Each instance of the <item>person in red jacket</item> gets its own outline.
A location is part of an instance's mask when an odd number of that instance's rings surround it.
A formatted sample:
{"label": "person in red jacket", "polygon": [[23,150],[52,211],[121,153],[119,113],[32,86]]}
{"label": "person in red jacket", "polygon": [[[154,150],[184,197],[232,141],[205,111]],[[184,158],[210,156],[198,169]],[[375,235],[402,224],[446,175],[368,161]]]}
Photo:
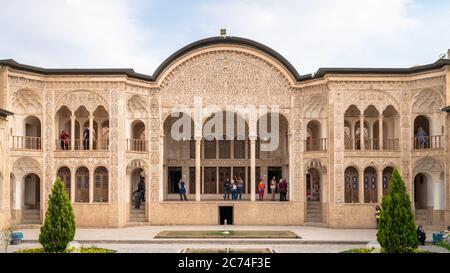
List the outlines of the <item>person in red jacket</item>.
{"label": "person in red jacket", "polygon": [[262,178],[260,178],[258,186],[259,200],[259,201],[263,201],[265,189],[265,184]]}

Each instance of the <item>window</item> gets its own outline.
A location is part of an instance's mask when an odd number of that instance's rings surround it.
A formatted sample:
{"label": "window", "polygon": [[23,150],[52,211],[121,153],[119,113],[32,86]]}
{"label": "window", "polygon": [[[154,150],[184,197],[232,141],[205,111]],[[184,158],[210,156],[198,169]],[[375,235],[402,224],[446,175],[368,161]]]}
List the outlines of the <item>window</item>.
{"label": "window", "polygon": [[57,176],[63,180],[65,188],[65,190],[68,196],[69,200],[71,199],[71,173],[69,168],[67,167],[63,167],[59,169],[57,173]]}
{"label": "window", "polygon": [[358,171],[353,167],[348,167],[345,171],[345,203],[355,203],[359,202],[358,194],[358,185],[359,181],[358,180]]}
{"label": "window", "polygon": [[76,174],[76,196],[75,201],[78,202],[89,202],[89,170],[85,167],[81,167],[77,169]]}
{"label": "window", "polygon": [[95,170],[94,177],[95,182],[94,187],[94,202],[108,202],[108,181],[109,183],[108,174],[108,170],[104,167],[99,167]]}

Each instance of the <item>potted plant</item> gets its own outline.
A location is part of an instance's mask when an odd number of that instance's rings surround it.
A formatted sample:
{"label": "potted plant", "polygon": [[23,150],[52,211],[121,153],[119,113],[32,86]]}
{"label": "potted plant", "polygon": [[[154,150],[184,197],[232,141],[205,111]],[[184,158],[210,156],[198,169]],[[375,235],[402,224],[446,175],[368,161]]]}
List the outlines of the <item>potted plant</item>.
{"label": "potted plant", "polygon": [[23,233],[21,232],[13,231],[10,236],[11,242],[12,245],[16,245],[20,244],[23,238]]}

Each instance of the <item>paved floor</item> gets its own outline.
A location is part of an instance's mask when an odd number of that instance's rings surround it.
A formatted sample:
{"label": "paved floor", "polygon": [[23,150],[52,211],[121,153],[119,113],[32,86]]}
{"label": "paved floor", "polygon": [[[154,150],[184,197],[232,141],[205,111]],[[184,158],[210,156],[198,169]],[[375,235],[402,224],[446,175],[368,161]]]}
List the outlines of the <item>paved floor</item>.
{"label": "paved floor", "polygon": [[[278,253],[319,253],[335,253],[350,249],[376,244],[376,229],[334,229],[317,227],[301,226],[284,227],[276,226],[225,226],[143,226],[141,227],[131,227],[116,229],[77,229],[75,238],[81,245],[103,247],[116,250],[122,253],[180,253],[185,247],[196,248],[222,248],[226,247],[239,248],[269,248]],[[254,239],[250,240],[240,239],[197,239],[193,240],[173,239],[155,239],[154,236],[162,230],[226,230],[290,230],[300,235],[302,239],[275,240],[271,239]],[[39,234],[39,229],[23,229],[24,239],[27,243],[16,246],[10,246],[7,252],[13,252],[19,249],[41,246],[37,242]],[[435,252],[448,252],[448,250],[430,245],[423,248]],[[433,231],[427,231],[427,239],[430,239]]]}

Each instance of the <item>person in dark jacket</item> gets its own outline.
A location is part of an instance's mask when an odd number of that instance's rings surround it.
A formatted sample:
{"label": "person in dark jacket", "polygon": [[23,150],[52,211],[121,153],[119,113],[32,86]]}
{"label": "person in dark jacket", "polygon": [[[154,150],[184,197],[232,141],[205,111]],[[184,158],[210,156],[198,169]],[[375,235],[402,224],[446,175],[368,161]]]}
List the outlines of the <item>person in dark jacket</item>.
{"label": "person in dark jacket", "polygon": [[426,235],[424,230],[422,226],[420,225],[419,225],[416,231],[417,235],[417,237],[418,241],[422,244],[420,245],[425,245]]}
{"label": "person in dark jacket", "polygon": [[287,184],[286,179],[282,178],[281,177],[278,187],[278,189],[280,193],[280,201],[287,201],[286,195],[287,191]]}
{"label": "person in dark jacket", "polygon": [[379,205],[376,205],[375,210],[376,210],[375,214],[377,226],[377,230],[378,229],[380,217],[381,215],[381,209]]}
{"label": "person in dark jacket", "polygon": [[231,183],[228,177],[224,183],[224,200],[228,200],[230,199],[231,187]]}
{"label": "person in dark jacket", "polygon": [[186,192],[185,183],[181,178],[178,185],[179,187],[179,192],[181,201],[183,201],[184,198],[184,201],[187,201]]}

